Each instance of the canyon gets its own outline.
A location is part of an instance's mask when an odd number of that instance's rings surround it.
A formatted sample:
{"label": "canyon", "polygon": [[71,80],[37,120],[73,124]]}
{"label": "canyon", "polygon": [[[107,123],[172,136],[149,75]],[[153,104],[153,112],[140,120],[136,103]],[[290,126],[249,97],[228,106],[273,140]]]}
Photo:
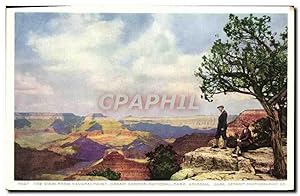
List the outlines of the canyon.
{"label": "canyon", "polygon": [[[88,173],[95,170],[104,170],[108,168],[121,174],[120,180],[149,180],[149,171],[147,167],[147,159],[146,154],[152,151],[160,144],[167,145],[171,145],[177,154],[181,157],[184,164],[187,154],[199,149],[208,147],[214,135],[218,116],[209,116],[163,117],[159,118],[149,117],[137,117],[129,116],[119,120],[108,117],[100,113],[94,113],[84,116],[80,116],[70,113],[15,113],[15,178],[22,180],[100,180],[107,180],[106,178],[98,176],[88,176]],[[258,110],[246,110],[238,116],[233,115],[228,117],[228,134],[238,134],[241,124],[245,122],[254,122],[259,119],[265,117],[265,112]]]}

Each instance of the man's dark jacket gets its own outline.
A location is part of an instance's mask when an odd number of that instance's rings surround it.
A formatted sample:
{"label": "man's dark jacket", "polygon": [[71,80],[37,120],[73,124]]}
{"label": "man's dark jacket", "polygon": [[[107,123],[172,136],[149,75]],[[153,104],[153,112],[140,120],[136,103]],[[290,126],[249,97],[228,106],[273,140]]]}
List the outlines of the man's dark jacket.
{"label": "man's dark jacket", "polygon": [[239,138],[241,141],[242,142],[247,142],[252,143],[253,141],[252,134],[251,136],[251,131],[247,128],[243,130],[239,137]]}
{"label": "man's dark jacket", "polygon": [[[221,114],[218,119],[218,125],[217,129],[221,131],[226,131],[227,129],[227,112],[224,110]],[[223,129],[223,130],[220,129],[224,128]]]}

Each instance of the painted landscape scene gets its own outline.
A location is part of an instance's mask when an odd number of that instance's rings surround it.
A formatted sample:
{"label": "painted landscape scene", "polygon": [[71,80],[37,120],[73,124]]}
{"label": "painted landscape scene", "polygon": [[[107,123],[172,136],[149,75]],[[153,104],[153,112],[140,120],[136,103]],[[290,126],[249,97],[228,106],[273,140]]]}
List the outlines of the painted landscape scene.
{"label": "painted landscape scene", "polygon": [[281,180],[287,178],[287,137],[288,133],[287,126],[287,14],[211,14],[141,13],[54,13],[16,12],[15,17],[15,91],[14,146],[14,180],[55,180],[78,181],[119,180],[139,181],[150,180]]}

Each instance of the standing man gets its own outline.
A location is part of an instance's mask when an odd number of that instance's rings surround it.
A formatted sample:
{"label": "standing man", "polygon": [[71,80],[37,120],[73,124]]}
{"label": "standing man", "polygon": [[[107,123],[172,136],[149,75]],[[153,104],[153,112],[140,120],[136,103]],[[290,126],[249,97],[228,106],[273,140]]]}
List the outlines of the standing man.
{"label": "standing man", "polygon": [[219,139],[221,135],[224,141],[224,144],[222,148],[220,149],[226,149],[227,145],[227,138],[226,134],[227,126],[227,112],[225,110],[223,105],[221,105],[216,108],[221,112],[221,113],[218,119],[218,124],[216,134],[215,136],[216,140],[216,144],[212,147],[214,148],[218,148],[219,146]]}

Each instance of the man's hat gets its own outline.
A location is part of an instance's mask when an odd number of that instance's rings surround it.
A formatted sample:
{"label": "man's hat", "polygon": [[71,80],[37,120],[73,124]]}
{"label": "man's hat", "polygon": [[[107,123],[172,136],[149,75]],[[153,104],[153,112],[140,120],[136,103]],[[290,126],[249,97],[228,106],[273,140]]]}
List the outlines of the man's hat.
{"label": "man's hat", "polygon": [[224,108],[224,106],[222,105],[220,105],[216,108]]}

